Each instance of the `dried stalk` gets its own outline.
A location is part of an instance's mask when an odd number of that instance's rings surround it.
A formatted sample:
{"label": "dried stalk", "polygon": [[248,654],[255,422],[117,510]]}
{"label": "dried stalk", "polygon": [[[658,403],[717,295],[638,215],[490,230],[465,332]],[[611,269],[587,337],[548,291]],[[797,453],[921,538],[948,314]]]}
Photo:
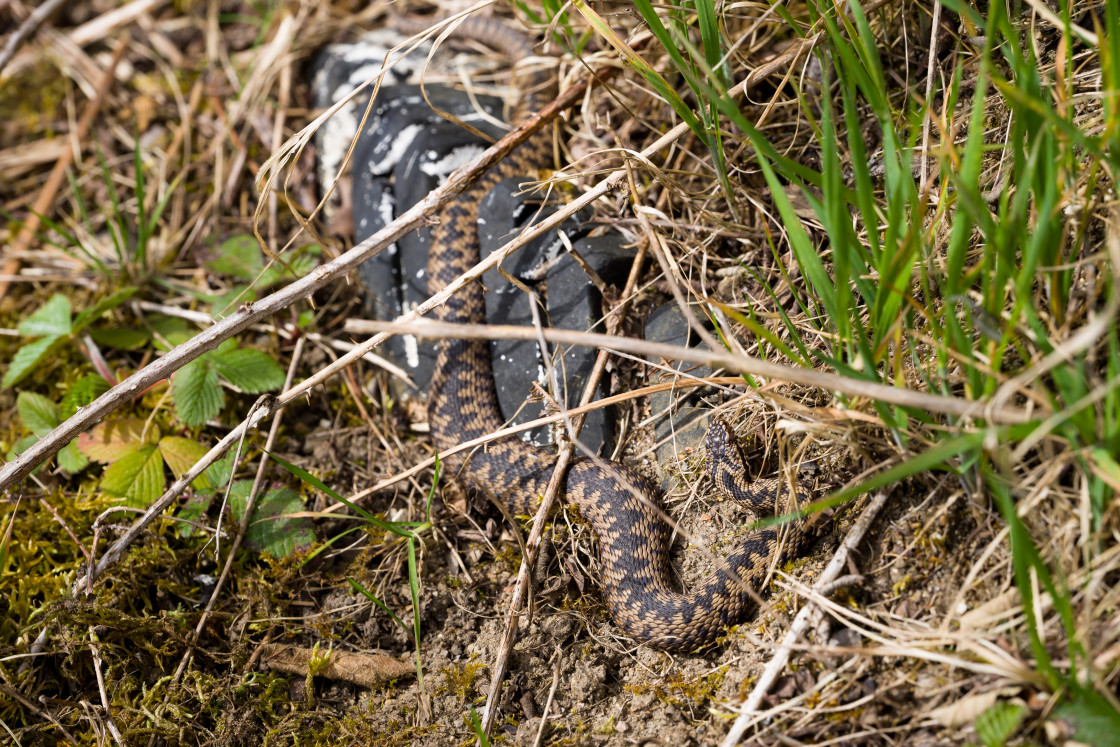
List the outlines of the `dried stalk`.
{"label": "dried stalk", "polygon": [[[589,346],[649,357],[688,361],[719,369],[784,381],[913,408],[965,418],[981,418],[991,423],[1005,425],[1028,423],[1047,414],[1043,408],[1022,409],[985,400],[969,400],[917,391],[808,369],[784,365],[747,355],[683,347],[598,333],[553,329],[546,329],[541,332],[548,342]],[[532,327],[503,325],[456,324],[424,320],[413,322],[364,322],[363,327],[384,333],[407,334],[430,338],[536,340],[539,331]]]}

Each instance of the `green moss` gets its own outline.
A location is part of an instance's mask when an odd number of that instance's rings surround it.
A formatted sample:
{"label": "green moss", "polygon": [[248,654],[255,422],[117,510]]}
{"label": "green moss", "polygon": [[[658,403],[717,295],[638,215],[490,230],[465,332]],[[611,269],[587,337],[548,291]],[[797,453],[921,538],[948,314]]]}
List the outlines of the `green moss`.
{"label": "green moss", "polygon": [[508,573],[516,573],[519,571],[522,558],[519,545],[515,542],[509,542],[500,547],[494,557],[495,561],[503,567]]}
{"label": "green moss", "polygon": [[473,654],[468,661],[455,663],[441,670],[444,679],[443,683],[436,688],[435,693],[440,694],[447,693],[454,694],[458,699],[460,704],[465,704],[471,698],[475,696],[475,682],[479,673],[486,666]]}
{"label": "green moss", "polygon": [[724,666],[712,672],[690,680],[679,673],[675,673],[660,683],[639,683],[625,686],[627,690],[636,695],[651,693],[663,704],[678,707],[689,705],[702,706],[710,700],[723,684],[728,667]]}
{"label": "green moss", "polygon": [[51,126],[53,122],[66,119],[62,109],[68,93],[68,77],[60,73],[51,55],[41,55],[27,68],[4,82],[0,89],[0,110],[5,112],[7,132],[14,142],[17,131],[32,132],[52,138],[55,134]]}

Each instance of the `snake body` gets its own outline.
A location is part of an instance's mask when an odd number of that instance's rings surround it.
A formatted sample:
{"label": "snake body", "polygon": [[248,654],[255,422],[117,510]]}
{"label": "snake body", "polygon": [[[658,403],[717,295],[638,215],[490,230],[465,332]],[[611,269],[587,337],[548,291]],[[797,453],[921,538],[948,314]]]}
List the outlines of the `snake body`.
{"label": "snake body", "polygon": [[[659,492],[642,477],[621,464],[579,458],[570,465],[564,485],[565,498],[576,505],[599,539],[603,575],[602,586],[610,613],[617,624],[633,638],[664,649],[691,650],[710,644],[729,626],[740,621],[755,605],[755,589],[764,578],[770,564],[782,554],[775,528],[753,533],[694,589],[684,594],[676,589],[668,554],[672,531],[659,515]],[[504,427],[494,382],[488,341],[448,339],[441,341],[429,394],[428,414],[435,447],[441,451]],[[429,291],[434,294],[479,261],[477,207],[483,196],[503,178],[538,174],[552,152],[548,133],[537,133],[494,168],[471,189],[444,207],[434,228],[428,267]],[[493,442],[471,454],[447,459],[448,473],[505,504],[513,513],[533,513],[558,461],[555,453],[513,438]],[[727,425],[716,419],[707,435],[708,465],[716,485],[730,498],[747,502],[759,513],[773,513],[784,483],[776,479],[751,481]],[[459,33],[498,49],[515,63],[534,53],[528,39],[495,20],[471,17],[459,27]],[[457,323],[485,323],[483,289],[476,281],[434,312],[438,320]],[[512,118],[516,124],[551,98],[549,75],[537,73],[519,82],[520,97]],[[784,542],[785,553],[799,549],[804,531],[795,523]]]}

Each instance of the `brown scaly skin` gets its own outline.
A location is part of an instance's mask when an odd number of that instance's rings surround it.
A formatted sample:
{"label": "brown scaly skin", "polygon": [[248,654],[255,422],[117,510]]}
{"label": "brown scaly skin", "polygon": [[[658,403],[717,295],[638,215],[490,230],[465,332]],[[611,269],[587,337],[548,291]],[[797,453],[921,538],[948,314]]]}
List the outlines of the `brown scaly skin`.
{"label": "brown scaly skin", "polygon": [[[780,549],[776,530],[766,529],[755,533],[714,572],[689,593],[682,594],[674,586],[668,554],[671,531],[651,506],[660,505],[659,493],[643,478],[620,464],[575,460],[568,471],[564,494],[590,523],[599,539],[607,604],[616,623],[637,640],[670,650],[693,650],[711,643],[730,625],[737,623],[755,606],[750,589],[760,584]],[[503,427],[494,384],[488,341],[442,340],[429,395],[429,419],[435,445],[440,451],[488,434]],[[490,188],[506,177],[536,175],[552,153],[547,131],[527,141],[442,212],[433,233],[428,269],[429,293],[435,293],[478,262],[477,205]],[[495,497],[516,513],[533,513],[554,469],[556,454],[509,437],[465,456],[448,458],[446,467],[468,484]],[[759,513],[772,514],[783,486],[779,480],[750,480],[727,425],[715,420],[707,436],[710,471],[716,484],[730,498],[746,501]],[[468,18],[457,32],[496,48],[516,62],[534,53],[530,41],[493,19]],[[485,323],[482,288],[475,282],[434,312],[438,320],[459,323]],[[515,110],[515,122],[537,109],[552,95],[546,77],[537,76],[518,85],[523,94]],[[785,553],[797,552],[805,533],[798,524],[787,531]]]}

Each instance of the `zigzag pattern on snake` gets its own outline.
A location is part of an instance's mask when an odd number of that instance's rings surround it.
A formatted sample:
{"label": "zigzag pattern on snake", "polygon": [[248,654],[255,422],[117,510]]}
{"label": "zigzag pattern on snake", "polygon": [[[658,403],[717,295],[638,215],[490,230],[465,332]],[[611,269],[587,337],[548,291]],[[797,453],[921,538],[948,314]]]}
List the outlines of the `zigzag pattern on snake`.
{"label": "zigzag pattern on snake", "polygon": [[[781,552],[776,529],[764,529],[753,534],[702,582],[686,594],[676,590],[668,555],[671,532],[652,506],[659,505],[659,492],[642,477],[618,463],[574,460],[566,477],[564,496],[576,505],[599,539],[603,575],[602,586],[613,620],[636,640],[669,650],[691,650],[710,644],[729,626],[739,622],[755,605],[752,590],[764,579],[769,565]],[[492,372],[489,342],[449,339],[441,341],[429,396],[429,420],[436,449],[443,450],[503,428]],[[437,292],[479,261],[476,207],[488,190],[505,177],[537,175],[552,152],[546,131],[531,138],[441,212],[433,233],[428,269],[429,293]],[[447,459],[448,473],[506,504],[515,513],[534,513],[552,473],[556,454],[510,437],[465,456]],[[727,425],[715,420],[707,435],[708,467],[717,486],[730,498],[749,503],[758,513],[772,514],[784,484],[778,479],[750,480]],[[471,17],[460,26],[457,32],[500,50],[515,63],[534,54],[530,41],[495,20]],[[458,323],[485,323],[483,289],[475,282],[434,312],[438,320]],[[517,123],[551,99],[550,74],[536,73],[519,82],[520,97],[512,120]],[[805,535],[800,524],[787,528],[784,553],[797,552]]]}

